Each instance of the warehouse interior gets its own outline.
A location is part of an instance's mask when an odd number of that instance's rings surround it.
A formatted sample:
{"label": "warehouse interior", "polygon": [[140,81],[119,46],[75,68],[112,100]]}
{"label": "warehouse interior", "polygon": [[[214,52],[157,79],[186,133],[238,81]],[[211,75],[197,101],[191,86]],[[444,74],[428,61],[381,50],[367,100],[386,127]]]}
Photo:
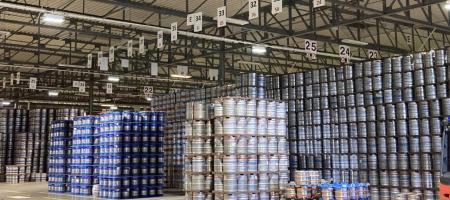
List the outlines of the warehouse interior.
{"label": "warehouse interior", "polygon": [[204,200],[353,199],[372,200],[405,199],[447,199],[450,194],[449,154],[447,130],[450,111],[450,1],[442,0],[184,0],[2,0],[0,7],[0,199],[174,199]]}

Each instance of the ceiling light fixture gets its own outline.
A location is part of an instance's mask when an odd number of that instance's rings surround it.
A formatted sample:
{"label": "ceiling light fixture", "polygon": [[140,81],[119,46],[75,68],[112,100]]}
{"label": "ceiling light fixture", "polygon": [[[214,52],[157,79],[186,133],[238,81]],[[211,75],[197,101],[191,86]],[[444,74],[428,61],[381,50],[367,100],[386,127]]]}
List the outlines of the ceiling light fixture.
{"label": "ceiling light fixture", "polygon": [[48,96],[50,96],[54,97],[59,95],[59,92],[57,91],[48,91]]}
{"label": "ceiling light fixture", "polygon": [[51,24],[61,24],[65,21],[64,16],[54,14],[50,13],[45,13],[42,18],[43,22]]}
{"label": "ceiling light fixture", "polygon": [[151,97],[146,97],[147,102],[148,101],[152,101],[154,99]]}
{"label": "ceiling light fixture", "polygon": [[109,76],[108,79],[108,81],[113,82],[119,82],[120,80],[120,78],[116,76]]}
{"label": "ceiling light fixture", "polygon": [[445,5],[444,3],[444,7],[446,10],[450,10],[450,0],[449,0],[447,1],[446,1]]}
{"label": "ceiling light fixture", "polygon": [[173,74],[169,75],[174,78],[179,78],[188,79],[193,77],[189,75],[187,75]]}
{"label": "ceiling light fixture", "polygon": [[112,107],[116,105],[113,104],[100,104],[101,107]]}
{"label": "ceiling light fixture", "polygon": [[[241,26],[249,24],[249,21],[245,20],[238,19],[232,18],[226,18],[226,22],[232,24],[241,25]],[[217,16],[213,18],[213,20],[217,20]]]}
{"label": "ceiling light fixture", "polygon": [[350,44],[364,46],[369,45],[367,44],[369,43],[360,41],[348,39],[342,39],[341,42],[348,44]]}
{"label": "ceiling light fixture", "polygon": [[7,106],[11,105],[11,102],[9,101],[3,101],[1,102],[2,106]]}
{"label": "ceiling light fixture", "polygon": [[114,106],[110,106],[110,110],[117,110],[119,108],[117,106],[113,105]]}
{"label": "ceiling light fixture", "polygon": [[57,65],[60,67],[64,67],[75,68],[86,68],[86,66],[81,65],[77,65],[65,64],[61,63]]}
{"label": "ceiling light fixture", "polygon": [[267,50],[268,49],[264,46],[259,45],[256,45],[252,46],[252,53],[255,54],[261,55],[266,54]]}

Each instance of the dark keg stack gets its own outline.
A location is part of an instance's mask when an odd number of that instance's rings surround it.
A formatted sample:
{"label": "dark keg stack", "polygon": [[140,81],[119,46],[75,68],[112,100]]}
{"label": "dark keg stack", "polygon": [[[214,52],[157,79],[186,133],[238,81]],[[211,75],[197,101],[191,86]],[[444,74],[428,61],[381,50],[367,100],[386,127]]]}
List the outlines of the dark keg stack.
{"label": "dark keg stack", "polygon": [[441,132],[441,121],[450,114],[450,99],[446,91],[449,86],[450,71],[446,71],[448,56],[443,49],[435,51],[434,57],[431,53],[417,53],[411,56],[396,57],[358,63],[342,67],[321,69],[267,78],[267,88],[268,98],[279,98],[288,101],[288,119],[290,150],[290,166],[292,170],[299,169],[321,170],[323,177],[347,182],[358,181],[371,183],[372,199],[389,199],[399,193],[412,192],[421,192],[425,199],[434,199],[437,194],[440,172]]}

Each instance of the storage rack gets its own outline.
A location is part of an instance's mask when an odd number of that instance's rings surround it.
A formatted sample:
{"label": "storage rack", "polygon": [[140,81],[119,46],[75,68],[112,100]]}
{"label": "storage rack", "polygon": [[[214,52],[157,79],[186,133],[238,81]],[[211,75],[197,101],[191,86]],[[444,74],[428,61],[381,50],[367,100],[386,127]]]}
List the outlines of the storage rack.
{"label": "storage rack", "polygon": [[[283,196],[289,180],[286,133],[286,107],[284,102],[279,102],[262,99],[253,99],[238,97],[224,97],[213,101],[214,112],[208,111],[208,104],[201,102],[188,103],[187,108],[186,137],[187,141],[186,150],[186,199],[206,199],[210,198],[219,199],[236,198],[277,199]],[[269,121],[274,119],[275,124]]]}
{"label": "storage rack", "polygon": [[450,101],[447,91],[449,84],[449,72],[446,67],[450,50],[438,49],[434,56],[428,52],[400,57],[386,58],[382,60],[367,61],[337,68],[320,69],[276,77],[270,77],[269,94],[288,101],[288,113],[291,169],[304,169],[321,170],[324,178],[351,182],[352,181],[370,182],[372,199],[387,199],[400,193],[417,192],[421,193],[425,199],[434,199],[437,195],[440,172],[441,131],[440,122],[450,111]]}
{"label": "storage rack", "polygon": [[163,195],[164,169],[163,144],[165,116],[163,112],[125,112],[108,112],[100,115],[100,121],[99,144],[100,148],[99,155],[99,188],[100,190],[99,197],[113,199],[151,197],[158,197]]}
{"label": "storage rack", "polygon": [[48,182],[49,192],[56,193],[62,193],[66,192],[71,191],[70,182],[70,178],[71,149],[73,125],[73,121],[69,120],[57,120],[52,122],[51,127],[49,151],[49,157]]}
{"label": "storage rack", "polygon": [[82,117],[76,117],[74,120],[74,125],[72,141],[72,152],[71,156],[72,158],[70,166],[71,168],[70,182],[71,186],[71,194],[85,196],[92,195],[92,191],[94,178],[94,148],[95,133],[97,117],[93,116],[84,116]]}

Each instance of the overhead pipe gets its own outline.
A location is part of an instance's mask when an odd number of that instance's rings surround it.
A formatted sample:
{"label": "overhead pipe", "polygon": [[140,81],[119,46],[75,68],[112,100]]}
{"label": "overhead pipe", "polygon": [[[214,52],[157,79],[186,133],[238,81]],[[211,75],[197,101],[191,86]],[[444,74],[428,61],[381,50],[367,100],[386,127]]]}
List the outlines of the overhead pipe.
{"label": "overhead pipe", "polygon": [[[0,7],[2,7],[32,12],[37,13],[49,13],[63,16],[67,18],[79,19],[80,20],[98,22],[113,25],[125,27],[133,29],[143,30],[150,31],[162,31],[169,34],[172,31],[168,28],[142,24],[102,18],[79,14],[62,11],[54,11],[42,8],[11,3],[5,2],[0,2]],[[262,46],[268,48],[280,50],[307,54],[308,52],[306,50],[289,47],[274,45],[262,44],[239,40],[215,36],[204,34],[195,33],[187,31],[178,31],[178,34],[190,37],[229,43],[234,44],[240,44],[247,45],[251,46],[256,45]],[[323,52],[317,52],[317,55],[325,56],[329,57],[340,58],[340,54],[334,54]],[[357,61],[362,61],[366,59],[357,57],[352,57],[349,59]]]}

